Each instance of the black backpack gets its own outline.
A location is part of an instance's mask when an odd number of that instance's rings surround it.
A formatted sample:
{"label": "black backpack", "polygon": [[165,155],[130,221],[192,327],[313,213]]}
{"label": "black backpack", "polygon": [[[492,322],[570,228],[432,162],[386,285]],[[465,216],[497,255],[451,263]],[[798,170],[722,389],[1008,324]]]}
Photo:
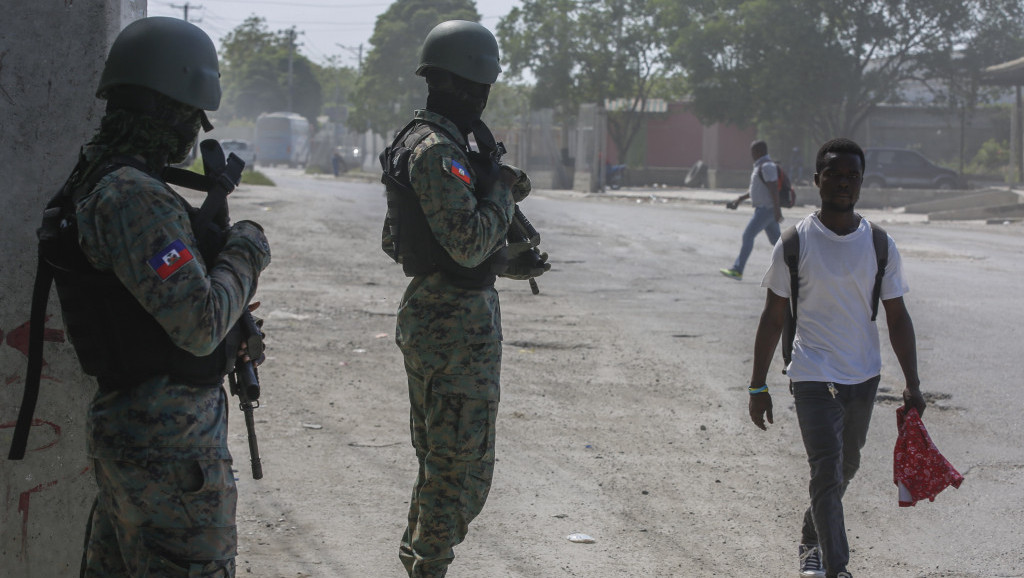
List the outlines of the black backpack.
{"label": "black backpack", "polygon": [[[783,208],[791,208],[795,205],[796,199],[796,195],[789,177],[783,170],[781,165],[773,162],[777,169],[778,174],[777,181],[780,205]],[[758,168],[758,175],[762,182],[767,185],[767,181],[765,181],[762,170],[764,163]]]}
{"label": "black backpack", "polygon": [[[790,272],[790,283],[791,287],[790,306],[786,313],[786,317],[782,335],[782,352],[784,361],[783,374],[791,361],[797,318],[797,306],[799,291],[799,275],[798,271],[799,255],[799,238],[795,226],[790,226],[781,236],[784,260]],[[877,267],[872,294],[872,310],[871,321],[876,321],[882,283],[888,259],[888,243],[886,230],[873,223],[869,223],[872,231],[872,239],[876,257]]]}

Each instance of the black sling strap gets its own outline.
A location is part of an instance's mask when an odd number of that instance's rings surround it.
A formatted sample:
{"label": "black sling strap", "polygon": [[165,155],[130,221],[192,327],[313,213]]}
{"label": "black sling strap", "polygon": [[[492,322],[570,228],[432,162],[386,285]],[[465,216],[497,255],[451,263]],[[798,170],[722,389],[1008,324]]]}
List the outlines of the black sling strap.
{"label": "black sling strap", "polygon": [[24,456],[31,424],[38,398],[43,358],[42,354],[46,308],[53,278],[52,271],[40,253],[37,262],[37,268],[32,297],[29,332],[28,367],[22,401],[14,431],[8,458],[10,460],[21,460]]}

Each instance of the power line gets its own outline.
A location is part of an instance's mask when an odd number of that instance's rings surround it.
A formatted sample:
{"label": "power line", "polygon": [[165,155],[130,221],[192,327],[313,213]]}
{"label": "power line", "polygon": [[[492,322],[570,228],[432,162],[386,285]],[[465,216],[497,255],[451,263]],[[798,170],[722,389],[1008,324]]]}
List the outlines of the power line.
{"label": "power line", "polygon": [[[202,9],[202,6],[197,6],[188,2],[182,5],[170,4],[171,9],[183,9],[183,19],[188,22],[189,21],[189,9],[192,8]],[[194,20],[193,22],[201,22],[201,20]]]}

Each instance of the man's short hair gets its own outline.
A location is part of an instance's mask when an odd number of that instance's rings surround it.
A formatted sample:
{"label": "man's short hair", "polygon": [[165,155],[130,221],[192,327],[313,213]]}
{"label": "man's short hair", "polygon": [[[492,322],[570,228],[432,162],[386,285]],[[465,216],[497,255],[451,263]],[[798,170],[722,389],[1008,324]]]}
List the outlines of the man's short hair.
{"label": "man's short hair", "polygon": [[768,147],[766,141],[762,140],[756,140],[751,143],[750,148],[752,151],[759,148],[763,149],[767,153]]}
{"label": "man's short hair", "polygon": [[815,172],[820,173],[827,164],[826,157],[829,154],[855,154],[860,158],[861,162],[862,171],[865,171],[865,157],[862,148],[855,142],[846,138],[834,138],[823,144],[817,152],[815,168]]}

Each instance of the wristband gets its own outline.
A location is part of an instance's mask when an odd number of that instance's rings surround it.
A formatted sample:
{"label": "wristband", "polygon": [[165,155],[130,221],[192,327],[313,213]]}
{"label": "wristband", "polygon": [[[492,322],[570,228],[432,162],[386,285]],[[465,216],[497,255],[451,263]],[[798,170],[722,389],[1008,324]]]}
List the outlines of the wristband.
{"label": "wristband", "polygon": [[768,392],[768,385],[763,385],[758,387],[748,387],[748,394],[753,395]]}

